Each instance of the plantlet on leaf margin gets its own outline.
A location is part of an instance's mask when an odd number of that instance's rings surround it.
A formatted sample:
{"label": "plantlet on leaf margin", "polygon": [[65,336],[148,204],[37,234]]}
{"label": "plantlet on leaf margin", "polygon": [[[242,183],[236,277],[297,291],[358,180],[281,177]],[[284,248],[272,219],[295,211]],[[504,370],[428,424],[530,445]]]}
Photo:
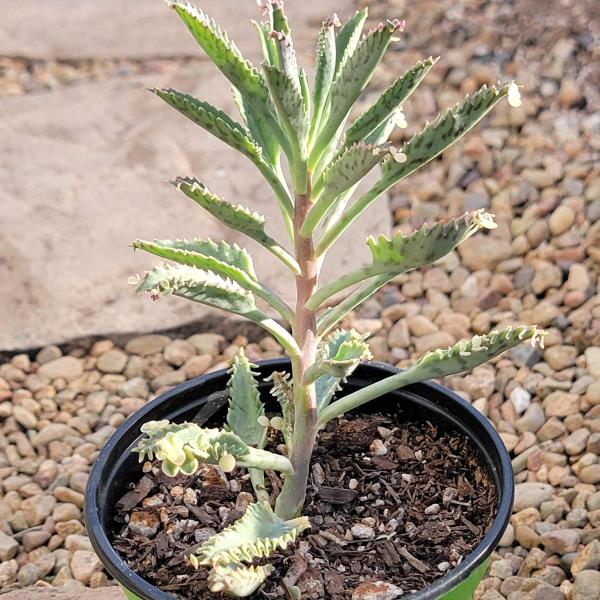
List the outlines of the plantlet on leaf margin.
{"label": "plantlet on leaf margin", "polygon": [[[298,63],[282,0],[263,1],[264,21],[255,24],[263,54],[262,68],[252,65],[222,29],[204,13],[184,0],[167,0],[203,50],[231,84],[240,122],[204,101],[172,89],[151,91],[186,117],[250,160],[270,185],[286,226],[289,248],[266,232],[265,218],[244,207],[219,198],[193,177],[177,177],[173,185],[222,223],[260,243],[290,269],[297,290],[294,308],[259,280],[249,253],[236,245],[208,240],[136,240],[133,246],[176,264],[158,264],[138,281],[137,289],[155,298],[172,294],[246,317],[263,327],[283,346],[291,361],[291,375],[273,373],[273,393],[281,407],[281,416],[267,417],[250,363],[241,350],[232,362],[227,423],[223,429],[205,429],[193,423],[148,422],[142,429],[143,436],[136,449],[141,459],[157,457],[167,475],[193,474],[202,463],[219,464],[223,470],[248,469],[257,500],[235,524],[206,541],[189,561],[211,566],[210,589],[244,597],[254,592],[271,572],[269,565],[256,566],[250,563],[292,543],[309,524],[301,514],[305,498],[310,459],[320,430],[327,422],[378,397],[409,384],[468,370],[493,358],[527,338],[536,344],[544,333],[534,327],[511,327],[425,354],[411,368],[335,400],[335,395],[358,364],[371,357],[366,340],[356,332],[337,329],[343,317],[400,274],[438,260],[480,230],[495,228],[493,216],[480,210],[447,222],[423,227],[410,235],[380,236],[366,240],[372,263],[320,286],[319,274],[329,248],[387,189],[422,167],[466,134],[505,96],[513,107],[521,104],[517,85],[513,83],[483,88],[438,116],[397,149],[387,141],[395,124],[406,125],[402,107],[438,59],[425,58],[401,76],[364,112],[345,128],[351,111],[391,42],[405,28],[402,21],[390,20],[361,35],[368,10],[359,11],[342,26],[335,16],[323,23],[318,39],[314,89],[311,94],[305,73]],[[264,450],[269,425],[282,432],[286,455]],[[282,473],[283,489],[277,498],[270,498],[263,471],[272,469]],[[381,172],[376,182],[358,198],[352,199],[358,185],[378,164]],[[279,315],[279,322],[257,307],[257,296]],[[286,158],[290,181],[285,179],[282,158]]]}

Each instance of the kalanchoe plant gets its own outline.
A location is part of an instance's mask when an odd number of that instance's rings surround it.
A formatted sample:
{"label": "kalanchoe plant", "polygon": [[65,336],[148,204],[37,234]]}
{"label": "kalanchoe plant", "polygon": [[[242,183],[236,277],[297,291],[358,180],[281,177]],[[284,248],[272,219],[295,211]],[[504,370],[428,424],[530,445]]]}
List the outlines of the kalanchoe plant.
{"label": "kalanchoe plant", "polygon": [[[193,565],[211,565],[210,589],[240,596],[251,595],[270,573],[270,567],[251,564],[293,541],[310,524],[301,514],[305,497],[310,460],[320,428],[351,409],[408,384],[465,371],[491,359],[527,338],[535,343],[543,333],[531,325],[496,331],[424,355],[410,369],[336,399],[336,392],[360,362],[371,357],[366,339],[355,331],[335,329],[350,311],[400,274],[440,259],[477,231],[496,227],[492,216],[480,210],[446,223],[422,228],[412,234],[367,239],[371,263],[320,287],[319,274],[328,249],[385,191],[436,157],[470,130],[506,95],[513,106],[520,102],[515,83],[483,88],[443,113],[397,149],[387,141],[395,125],[406,126],[402,107],[437,60],[433,58],[422,60],[395,81],[367,110],[345,127],[353,107],[394,37],[404,29],[402,21],[387,21],[362,35],[367,10],[359,11],[342,26],[335,17],[323,23],[318,40],[314,90],[310,93],[305,72],[298,64],[282,0],[263,1],[264,22],[255,23],[264,57],[261,70],[250,63],[222,30],[200,10],[181,0],[169,2],[202,48],[231,83],[240,114],[239,122],[205,102],[173,89],[155,89],[155,94],[201,127],[247,157],[258,168],[273,191],[285,223],[291,250],[268,234],[264,217],[221,198],[190,176],[175,179],[174,186],[223,223],[262,244],[290,270],[297,291],[295,308],[260,281],[248,252],[236,245],[208,240],[138,240],[132,245],[176,264],[159,264],[144,275],[137,289],[155,298],[171,294],[241,315],[262,326],[283,346],[291,361],[291,375],[273,373],[273,394],[281,404],[281,415],[267,419],[250,363],[241,350],[232,363],[227,424],[223,429],[205,429],[194,423],[151,422],[143,427],[144,436],[137,448],[141,460],[158,458],[166,475],[193,474],[201,464],[217,464],[227,473],[238,467],[248,468],[257,499],[237,523],[205,542],[190,560]],[[279,497],[272,499],[265,485],[265,470],[277,470],[284,480]],[[286,453],[264,450],[269,427],[281,431]],[[375,183],[357,199],[352,198],[358,183],[379,164],[381,173]],[[257,307],[257,297],[278,315],[276,319]],[[284,177],[281,158],[287,160],[290,182]]]}

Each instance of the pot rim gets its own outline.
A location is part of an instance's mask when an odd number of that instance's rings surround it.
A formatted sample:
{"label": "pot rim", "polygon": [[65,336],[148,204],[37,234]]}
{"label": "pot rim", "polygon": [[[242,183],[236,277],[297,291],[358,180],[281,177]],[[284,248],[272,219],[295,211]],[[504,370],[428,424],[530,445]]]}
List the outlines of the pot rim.
{"label": "pot rim", "polygon": [[[195,378],[178,385],[148,402],[124,421],[117,429],[102,448],[92,467],[85,493],[84,519],[90,542],[107,570],[120,584],[144,600],[172,600],[174,596],[161,590],[141,577],[125,563],[111,544],[100,518],[100,512],[97,500],[97,492],[102,473],[107,468],[114,444],[136,423],[153,411],[155,407],[179,395],[226,375],[229,369],[221,369]],[[468,578],[470,574],[487,560],[498,544],[510,520],[514,497],[514,482],[511,460],[500,437],[488,419],[464,399],[445,386],[431,381],[424,381],[398,390],[392,393],[414,390],[430,390],[436,394],[442,394],[469,414],[484,431],[499,458],[500,468],[496,470],[492,464],[487,465],[497,474],[497,493],[500,499],[492,525],[476,548],[457,566],[428,586],[411,595],[412,600],[433,600],[443,596]],[[289,366],[290,359],[284,357],[255,361],[258,366],[264,368],[279,368]],[[357,369],[358,373],[363,366],[373,368],[391,375],[401,370],[383,362],[365,361]],[[415,395],[424,396],[421,392]]]}

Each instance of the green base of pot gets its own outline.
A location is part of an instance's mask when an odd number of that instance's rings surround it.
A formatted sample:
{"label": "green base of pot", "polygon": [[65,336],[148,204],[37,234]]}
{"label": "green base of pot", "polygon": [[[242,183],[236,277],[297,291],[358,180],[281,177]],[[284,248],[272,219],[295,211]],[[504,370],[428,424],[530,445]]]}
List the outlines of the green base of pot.
{"label": "green base of pot", "polygon": [[[473,571],[469,577],[454,588],[439,598],[437,600],[471,600],[478,585],[485,575],[488,566],[489,560],[488,560]],[[127,600],[143,600],[132,592],[121,586]]]}

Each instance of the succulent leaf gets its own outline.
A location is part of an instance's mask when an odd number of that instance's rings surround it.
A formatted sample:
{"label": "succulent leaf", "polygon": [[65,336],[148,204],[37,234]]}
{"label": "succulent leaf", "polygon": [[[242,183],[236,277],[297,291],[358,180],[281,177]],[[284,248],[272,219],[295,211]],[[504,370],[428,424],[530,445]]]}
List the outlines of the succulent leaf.
{"label": "succulent leaf", "polygon": [[242,348],[234,357],[231,366],[228,385],[229,393],[229,407],[227,415],[227,423],[231,430],[249,445],[259,448],[264,448],[267,427],[259,423],[259,418],[265,415],[264,406],[261,401],[257,383],[252,369],[254,366],[246,357]]}
{"label": "succulent leaf", "polygon": [[314,166],[315,158],[320,157],[324,150],[328,146],[345,119],[352,106],[370,79],[377,65],[381,59],[391,40],[393,35],[403,25],[397,21],[389,21],[370,32],[358,45],[350,57],[341,65],[337,74],[331,85],[329,105],[329,114],[320,131],[314,146],[314,154],[311,158]]}
{"label": "succulent leaf", "polygon": [[424,354],[410,370],[414,370],[419,376],[419,380],[435,377],[441,377],[470,370],[488,361],[525,340],[531,340],[532,347],[538,344],[543,348],[543,338],[547,333],[534,326],[520,326],[516,327],[508,327],[500,332],[495,331],[479,336],[475,336],[470,340],[463,340],[444,350],[440,349]]}
{"label": "succulent leaf", "polygon": [[492,229],[496,227],[491,214],[486,213],[482,210],[478,210],[447,222],[441,222],[432,226],[424,225],[414,233],[406,236],[400,232],[391,239],[382,234],[377,238],[369,237],[367,241],[372,257],[373,265],[389,268],[399,273],[434,262],[447,254],[482,228]]}
{"label": "succulent leaf", "polygon": [[473,127],[508,93],[509,83],[499,87],[493,86],[489,88],[485,85],[472,96],[468,96],[462,101],[438,116],[434,121],[412,137],[402,148],[402,153],[406,156],[406,160],[401,163],[388,159],[383,166],[382,181],[386,189],[406,176],[429,162],[464,135]]}
{"label": "succulent leaf", "polygon": [[138,453],[141,463],[146,457],[150,460],[157,459],[162,461],[162,469],[168,476],[174,476],[181,472],[188,475],[192,474],[197,470],[200,463],[211,464],[218,464],[223,457],[229,455],[241,460],[251,451],[248,445],[239,437],[233,433],[215,429],[202,428],[194,423],[172,423],[166,420],[149,422],[143,425],[141,430],[146,436],[140,440],[134,451]]}
{"label": "succulent leaf", "polygon": [[287,132],[290,137],[296,138],[298,145],[302,148],[305,146],[309,125],[307,112],[299,81],[295,81],[285,72],[273,66],[264,65],[264,70],[275,106]]}
{"label": "succulent leaf", "polygon": [[201,206],[221,222],[227,226],[246,235],[259,243],[279,258],[295,272],[299,272],[299,268],[295,260],[273,239],[265,231],[265,217],[242,206],[232,204],[220,198],[208,190],[204,185],[194,178],[184,178],[180,177],[170,183]]}
{"label": "succulent leaf", "polygon": [[415,90],[438,59],[430,58],[420,61],[388,88],[383,93],[372,106],[354,121],[345,133],[345,146],[349,145],[365,138],[395,113]]}
{"label": "succulent leaf", "polygon": [[308,236],[317,227],[322,218],[335,202],[348,190],[360,182],[373,167],[382,161],[389,155],[390,149],[389,145],[374,146],[359,142],[347,149],[335,160],[329,166],[315,184],[313,191],[314,198],[320,193],[319,199],[309,212],[301,230],[301,235]]}
{"label": "succulent leaf", "polygon": [[266,101],[268,97],[268,91],[264,81],[256,68],[247,60],[243,57],[239,49],[219,26],[202,11],[193,6],[186,0],[167,0],[168,4],[175,10],[206,54],[229,80],[245,95],[253,99],[253,101],[259,100]]}
{"label": "succulent leaf", "polygon": [[243,516],[232,525],[203,543],[198,552],[201,564],[222,564],[244,562],[251,562],[256,558],[268,557],[278,549],[285,549],[289,543],[295,542],[297,535],[311,526],[306,516],[286,521],[277,516],[267,503],[255,503],[248,506]]}
{"label": "succulent leaf", "polygon": [[272,381],[273,385],[270,391],[271,395],[275,397],[281,406],[283,423],[281,429],[286,445],[289,450],[292,446],[294,419],[294,396],[293,385],[290,379],[290,373],[278,372],[274,371],[265,381]]}
{"label": "succulent leaf", "polygon": [[142,240],[135,240],[132,245],[135,249],[140,249],[165,259],[172,260],[181,264],[209,270],[230,278],[244,287],[247,280],[257,281],[252,260],[248,252],[235,244],[231,245],[224,241],[216,243],[209,239],[205,240],[196,239],[191,241],[185,240],[155,240],[151,242]]}
{"label": "succulent leaf", "polygon": [[315,384],[318,410],[322,410],[330,403],[335,393],[340,389],[341,385],[362,360],[369,360],[371,356],[367,345],[364,341],[364,337],[354,330],[345,330],[341,329],[332,332],[320,349],[320,360],[328,364],[328,368],[324,369],[325,373],[316,380]]}
{"label": "succulent leaf", "polygon": [[317,50],[317,57],[313,98],[313,106],[312,129],[318,128],[327,100],[331,84],[335,73],[336,63],[336,53],[335,24],[334,20],[330,19],[323,23],[319,36]]}
{"label": "succulent leaf", "polygon": [[232,280],[221,277],[211,272],[188,266],[163,264],[155,266],[152,270],[147,272],[135,291],[142,293],[149,293],[153,299],[157,299],[161,296],[172,294],[178,296],[237,314],[249,316],[256,308],[254,296]]}
{"label": "succulent leaf", "polygon": [[336,73],[340,71],[344,66],[349,58],[354,52],[360,40],[362,32],[369,10],[365,8],[360,11],[358,11],[343,25],[336,37]]}
{"label": "succulent leaf", "polygon": [[215,593],[222,592],[232,596],[241,597],[246,597],[254,593],[272,572],[274,568],[270,565],[258,566],[245,566],[241,563],[237,562],[236,563],[220,564],[213,565],[208,577],[208,582],[210,590]]}
{"label": "succulent leaf", "polygon": [[244,122],[254,141],[261,147],[263,158],[272,166],[276,165],[279,154],[280,147],[276,138],[252,105],[234,86],[232,88],[234,99]]}
{"label": "succulent leaf", "polygon": [[257,141],[253,139],[247,130],[225,113],[206,102],[197,99],[190,95],[182,93],[172,89],[154,89],[153,92],[159,97],[189,119],[206,130],[225,143],[246,156],[256,163],[262,161],[262,150]]}

